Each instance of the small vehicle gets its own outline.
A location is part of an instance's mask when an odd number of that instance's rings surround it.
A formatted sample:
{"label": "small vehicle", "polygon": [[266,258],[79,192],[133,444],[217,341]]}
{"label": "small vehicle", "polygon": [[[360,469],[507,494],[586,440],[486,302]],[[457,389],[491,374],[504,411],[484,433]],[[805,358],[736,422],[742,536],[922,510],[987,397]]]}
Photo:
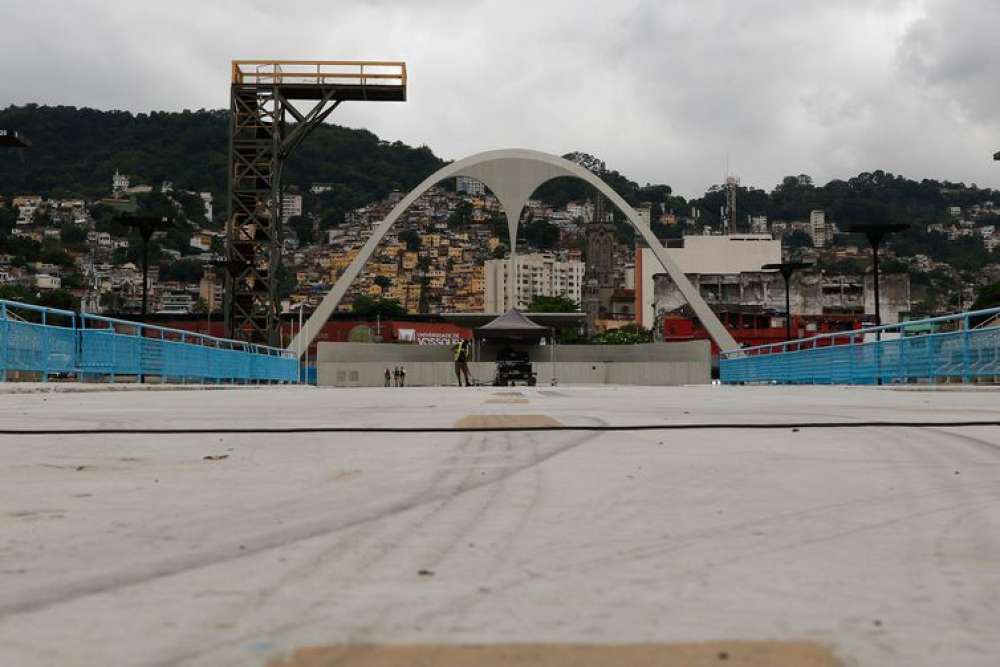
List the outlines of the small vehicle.
{"label": "small vehicle", "polygon": [[534,372],[527,352],[519,351],[509,348],[505,348],[498,353],[496,363],[496,373],[493,386],[515,386],[519,381],[529,386],[535,386],[537,382],[537,376]]}

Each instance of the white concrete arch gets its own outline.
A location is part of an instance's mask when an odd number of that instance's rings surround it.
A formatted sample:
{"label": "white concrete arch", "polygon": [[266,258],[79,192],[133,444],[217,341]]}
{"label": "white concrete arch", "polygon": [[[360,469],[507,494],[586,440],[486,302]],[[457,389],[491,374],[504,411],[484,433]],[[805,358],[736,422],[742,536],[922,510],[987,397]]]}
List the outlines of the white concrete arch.
{"label": "white concrete arch", "polygon": [[402,199],[382,222],[377,225],[371,236],[297,335],[291,341],[287,349],[303,353],[320,331],[385,235],[398,219],[421,195],[444,179],[460,176],[471,177],[485,184],[500,201],[507,219],[511,248],[512,262],[521,212],[527,201],[539,186],[552,179],[566,176],[578,178],[590,184],[607,198],[621,211],[652,250],[664,269],[670,276],[718,346],[725,351],[735,349],[739,346],[649,229],[641,224],[638,214],[618,194],[596,175],[583,167],[558,156],[532,150],[507,149],[479,153],[447,165],[427,178]]}

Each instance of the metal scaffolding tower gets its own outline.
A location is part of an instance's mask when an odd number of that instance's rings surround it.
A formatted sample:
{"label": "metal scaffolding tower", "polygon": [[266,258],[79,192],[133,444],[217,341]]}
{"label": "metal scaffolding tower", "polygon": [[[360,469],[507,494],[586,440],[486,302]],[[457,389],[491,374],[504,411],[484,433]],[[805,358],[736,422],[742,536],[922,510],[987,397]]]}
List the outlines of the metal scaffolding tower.
{"label": "metal scaffolding tower", "polygon": [[[227,226],[225,312],[227,333],[230,337],[279,345],[279,288],[283,231],[282,206],[282,173],[284,162],[297,146],[344,101],[405,101],[407,85],[406,65],[402,62],[338,61],[236,60],[232,64],[230,131],[230,160]],[[292,103],[304,102],[312,107],[303,112]]]}

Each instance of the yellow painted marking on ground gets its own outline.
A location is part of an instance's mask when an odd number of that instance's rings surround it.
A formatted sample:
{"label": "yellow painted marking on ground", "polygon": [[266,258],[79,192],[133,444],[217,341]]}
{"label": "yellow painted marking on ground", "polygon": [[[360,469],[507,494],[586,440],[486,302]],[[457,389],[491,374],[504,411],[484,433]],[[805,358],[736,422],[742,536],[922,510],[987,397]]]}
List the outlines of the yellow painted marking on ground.
{"label": "yellow painted marking on ground", "polygon": [[550,667],[836,667],[841,664],[827,648],[811,642],[741,641],[704,643],[648,645],[578,645],[504,644],[480,646],[408,645],[386,646],[338,646],[301,648],[284,661],[270,663],[270,667],[477,667],[485,666]]}
{"label": "yellow painted marking on ground", "polygon": [[520,415],[468,415],[455,422],[454,427],[459,428],[485,428],[508,427],[531,427],[562,426],[561,422],[547,415],[530,414]]}

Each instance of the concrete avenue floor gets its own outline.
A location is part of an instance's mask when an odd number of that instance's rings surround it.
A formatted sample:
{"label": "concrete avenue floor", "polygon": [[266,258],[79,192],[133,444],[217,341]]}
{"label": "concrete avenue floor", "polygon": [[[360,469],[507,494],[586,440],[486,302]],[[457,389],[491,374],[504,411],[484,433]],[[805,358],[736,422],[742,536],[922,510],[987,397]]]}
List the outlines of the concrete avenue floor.
{"label": "concrete avenue floor", "polygon": [[663,644],[746,640],[815,643],[845,665],[1000,665],[1000,426],[837,428],[819,424],[882,420],[914,422],[1000,420],[1000,391],[822,387],[705,387],[634,387],[322,389],[281,387],[243,390],[0,394],[0,429],[388,426],[405,427],[682,424],[801,424],[778,429],[399,433],[0,435],[0,665],[291,665],[297,649],[348,644]]}

